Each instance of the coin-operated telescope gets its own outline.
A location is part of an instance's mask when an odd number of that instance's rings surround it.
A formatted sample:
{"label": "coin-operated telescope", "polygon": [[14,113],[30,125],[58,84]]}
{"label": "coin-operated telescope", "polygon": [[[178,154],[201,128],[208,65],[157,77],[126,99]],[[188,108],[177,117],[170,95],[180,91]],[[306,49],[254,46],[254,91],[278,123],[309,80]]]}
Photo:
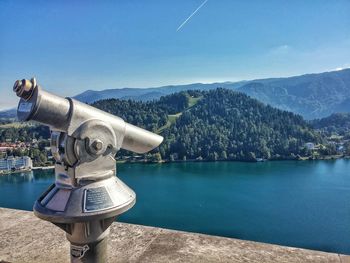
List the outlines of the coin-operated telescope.
{"label": "coin-operated telescope", "polygon": [[109,227],[118,215],[130,209],[135,203],[136,197],[135,193],[116,176],[116,163],[114,157],[116,153],[120,148],[139,153],[145,153],[157,147],[162,141],[163,137],[127,123],[120,118],[70,98],[63,98],[45,91],[37,85],[35,79],[29,80],[19,80],[15,82],[13,89],[20,98],[17,111],[18,119],[22,121],[34,120],[50,127],[51,131],[51,151],[56,161],[55,168],[55,183],[35,202],[34,209],[35,215],[44,220],[50,221],[65,231],[67,238],[71,244],[71,262],[107,262],[107,238],[109,231]]}

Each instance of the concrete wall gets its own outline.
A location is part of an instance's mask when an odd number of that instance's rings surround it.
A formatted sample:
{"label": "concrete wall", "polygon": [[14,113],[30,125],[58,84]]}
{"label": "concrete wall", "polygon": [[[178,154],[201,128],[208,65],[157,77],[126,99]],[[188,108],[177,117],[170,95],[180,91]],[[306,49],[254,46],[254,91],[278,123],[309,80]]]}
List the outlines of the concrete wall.
{"label": "concrete wall", "polygon": [[[267,244],[221,237],[190,233],[116,222],[112,224],[108,247],[109,262],[150,262],[154,263],[161,262],[213,262],[217,263],[224,262],[239,262],[262,263],[283,262],[288,263],[299,262],[319,262],[350,263],[349,256]],[[50,223],[37,219],[32,212],[0,208],[0,262],[47,262],[51,263],[62,262],[69,262],[69,244],[66,240],[64,232]]]}

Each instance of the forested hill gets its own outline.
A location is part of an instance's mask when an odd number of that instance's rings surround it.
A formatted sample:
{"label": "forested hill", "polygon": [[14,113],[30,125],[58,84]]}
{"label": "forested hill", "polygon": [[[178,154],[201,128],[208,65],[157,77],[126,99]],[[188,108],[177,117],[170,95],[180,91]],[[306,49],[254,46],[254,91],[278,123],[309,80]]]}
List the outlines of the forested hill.
{"label": "forested hill", "polygon": [[[305,153],[305,142],[321,142],[322,138],[305,122],[301,116],[274,108],[266,105],[241,93],[225,89],[217,89],[208,91],[188,91],[166,96],[156,101],[142,103],[130,100],[125,101],[115,99],[101,100],[92,105],[116,115],[131,123],[154,131],[163,135],[165,139],[160,147],[150,157],[161,158],[156,152],[159,151],[162,159],[171,160],[184,160],[188,159],[207,160],[254,160],[258,158],[274,159],[283,158],[294,158]],[[130,153],[122,152],[122,154],[130,155]]]}
{"label": "forested hill", "polygon": [[317,119],[310,121],[311,125],[316,129],[320,130],[324,132],[329,136],[333,134],[336,134],[344,136],[345,135],[350,136],[350,113],[335,113],[327,117],[321,119]]}

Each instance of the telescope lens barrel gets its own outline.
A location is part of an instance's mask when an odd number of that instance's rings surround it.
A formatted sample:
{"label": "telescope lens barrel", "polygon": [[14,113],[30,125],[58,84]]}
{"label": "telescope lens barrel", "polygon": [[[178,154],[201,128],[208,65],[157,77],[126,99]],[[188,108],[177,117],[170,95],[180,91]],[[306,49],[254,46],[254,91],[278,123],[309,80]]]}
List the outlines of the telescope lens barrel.
{"label": "telescope lens barrel", "polygon": [[153,149],[159,145],[160,145],[163,140],[163,137],[143,129],[128,123],[126,123],[125,132],[125,136],[122,144],[122,148],[128,150],[138,153],[145,153]]}
{"label": "telescope lens barrel", "polygon": [[70,111],[70,102],[66,99],[55,95],[45,91],[40,88],[27,80],[23,80],[21,81],[16,81],[14,86],[14,90],[21,99],[18,105],[17,112],[18,119],[22,121],[26,121],[33,120],[49,126],[52,129],[63,131],[65,131],[69,123]]}

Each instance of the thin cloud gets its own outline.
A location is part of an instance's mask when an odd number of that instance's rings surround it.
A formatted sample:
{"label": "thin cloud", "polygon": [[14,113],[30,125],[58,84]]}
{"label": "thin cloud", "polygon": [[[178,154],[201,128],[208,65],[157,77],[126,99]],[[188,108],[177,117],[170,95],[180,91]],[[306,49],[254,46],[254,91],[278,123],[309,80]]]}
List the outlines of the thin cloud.
{"label": "thin cloud", "polygon": [[207,2],[209,0],[205,0],[190,16],[178,27],[176,31],[179,31],[192,17],[198,12],[200,8],[204,6]]}
{"label": "thin cloud", "polygon": [[281,55],[289,53],[292,49],[290,45],[285,44],[283,45],[277,46],[271,49],[269,53],[273,55]]}
{"label": "thin cloud", "polygon": [[348,63],[346,64],[345,64],[339,67],[333,69],[330,71],[340,71],[345,69],[349,69],[350,68],[350,64]]}

